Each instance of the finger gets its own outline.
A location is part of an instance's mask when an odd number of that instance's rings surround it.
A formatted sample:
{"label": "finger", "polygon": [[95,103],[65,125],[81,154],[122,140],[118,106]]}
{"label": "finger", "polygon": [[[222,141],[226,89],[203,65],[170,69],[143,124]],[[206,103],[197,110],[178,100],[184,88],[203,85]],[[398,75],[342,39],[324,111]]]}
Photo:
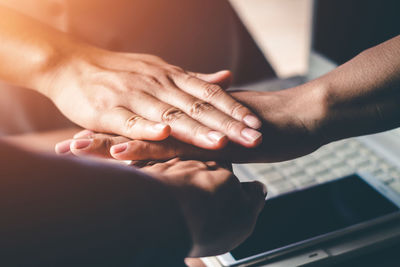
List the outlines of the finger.
{"label": "finger", "polygon": [[[178,108],[177,108],[159,100],[149,95],[141,95],[142,100],[141,103],[137,103],[133,98],[132,101],[133,103],[131,108],[137,113],[150,120],[163,122],[171,127],[171,135],[182,141],[196,146],[208,149],[219,149],[225,146],[228,140],[224,134],[213,130],[190,117]],[[147,107],[149,106],[153,107],[150,109]]]}
{"label": "finger", "polygon": [[78,157],[85,156],[90,156],[104,158],[112,158],[110,153],[110,149],[113,145],[128,141],[130,139],[120,136],[115,136],[104,134],[95,134],[90,137],[92,138],[84,139],[75,139],[71,141],[70,148],[71,153]]}
{"label": "finger", "polygon": [[168,170],[170,168],[177,164],[179,160],[177,159],[173,159],[165,162],[163,161],[155,161],[152,165],[148,164],[141,169],[152,173],[161,174]]}
{"label": "finger", "polygon": [[83,130],[77,133],[73,136],[74,139],[87,138],[89,138],[95,134],[93,131],[85,129],[86,130]]}
{"label": "finger", "polygon": [[250,207],[254,207],[254,210],[257,215],[263,209],[265,201],[265,199],[267,195],[267,190],[266,186],[262,183],[257,181],[252,181],[254,182],[245,182],[241,183],[243,191],[250,204]]}
{"label": "finger", "polygon": [[140,161],[153,160],[169,160],[177,157],[199,159],[208,159],[218,157],[223,157],[220,151],[212,151],[199,148],[171,139],[168,139],[162,142],[155,142],[135,140],[112,146],[110,150],[111,155],[116,159],[121,160],[136,160]]}
{"label": "finger", "polygon": [[260,128],[262,124],[255,114],[254,114],[247,108],[234,99],[230,94],[226,92],[218,85],[209,83],[193,76],[189,75],[186,76],[182,75],[174,75],[173,78],[177,86],[187,93],[196,97],[202,100],[211,104],[230,116],[235,119],[243,122],[250,127],[256,129]]}
{"label": "finger", "polygon": [[233,171],[232,164],[231,162],[225,161],[218,161],[217,165],[218,164],[221,167],[228,170]]}
{"label": "finger", "polygon": [[118,107],[106,112],[100,116],[100,122],[103,129],[111,132],[117,134],[128,137],[132,139],[149,140],[162,140],[168,137],[171,130],[169,126],[163,123],[160,123],[148,120],[122,107]]}
{"label": "finger", "polygon": [[[212,105],[196,98],[182,91],[178,88],[173,88],[173,92],[166,90],[158,93],[157,97],[164,102],[171,104],[184,112],[189,116],[202,124],[225,134],[233,141],[247,147],[253,147],[259,145],[262,139],[262,135],[257,131],[248,127],[243,123],[234,119],[216,108]],[[172,93],[175,97],[170,97]]]}
{"label": "finger", "polygon": [[149,142],[137,140],[126,142],[119,144],[115,145],[111,147],[110,152],[111,156],[118,160],[135,160],[139,161],[156,160],[164,160],[171,159],[176,157],[176,152],[172,147],[164,145],[160,145],[156,143]]}
{"label": "finger", "polygon": [[206,74],[191,72],[189,72],[189,74],[200,79],[209,83],[215,84],[219,85],[223,90],[227,89],[231,86],[233,79],[232,73],[228,70],[225,70],[210,74]]}
{"label": "finger", "polygon": [[55,145],[55,152],[60,155],[66,155],[71,154],[70,147],[71,142],[73,141],[71,138],[70,140],[66,140],[58,143]]}

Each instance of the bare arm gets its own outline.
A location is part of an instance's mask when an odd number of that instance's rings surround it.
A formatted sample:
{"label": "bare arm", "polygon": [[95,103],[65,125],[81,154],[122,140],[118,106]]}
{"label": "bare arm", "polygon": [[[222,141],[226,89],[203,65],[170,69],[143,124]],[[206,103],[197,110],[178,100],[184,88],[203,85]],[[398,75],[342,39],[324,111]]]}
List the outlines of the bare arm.
{"label": "bare arm", "polygon": [[189,72],[169,64],[157,56],[140,54],[114,52],[89,45],[69,35],[56,30],[29,17],[0,5],[0,79],[9,83],[36,90],[50,98],[66,117],[82,127],[144,140],[162,140],[171,135],[184,142],[208,149],[217,149],[226,145],[228,139],[247,147],[254,147],[260,143],[261,135],[254,128],[260,127],[260,122],[251,111],[236,101],[217,84],[228,84],[231,78],[229,70],[207,75]]}
{"label": "bare arm", "polygon": [[316,116],[319,122],[319,129],[323,134],[327,140],[323,142],[328,142],[348,137],[378,132],[394,128],[400,126],[400,35],[390,40],[377,46],[364,51],[353,59],[316,81],[322,87],[323,99],[319,104],[324,110],[322,114]]}
{"label": "bare arm", "polygon": [[[236,162],[269,162],[286,160],[305,155],[332,141],[355,136],[378,132],[398,127],[400,122],[400,35],[378,46],[368,49],[343,65],[324,76],[300,86],[282,91],[272,92],[237,92],[232,95],[253,109],[263,119],[263,142],[259,147],[250,149],[243,148],[231,143],[224,149],[217,151],[208,151],[192,147],[171,138],[163,142],[148,142],[136,140],[132,141],[119,137],[95,134],[85,136],[93,141],[81,149],[77,149],[72,145],[71,150],[75,155],[96,154],[104,154],[119,159],[145,160],[152,159],[162,159],[176,156],[206,159],[229,159]],[[79,141],[69,141],[71,145]]]}

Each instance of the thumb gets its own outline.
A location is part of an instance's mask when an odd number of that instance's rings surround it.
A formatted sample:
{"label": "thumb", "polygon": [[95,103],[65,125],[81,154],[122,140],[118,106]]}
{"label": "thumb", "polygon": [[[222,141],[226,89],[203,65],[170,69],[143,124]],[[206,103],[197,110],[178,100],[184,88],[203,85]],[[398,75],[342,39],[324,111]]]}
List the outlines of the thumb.
{"label": "thumb", "polygon": [[232,83],[233,77],[232,72],[228,70],[225,70],[210,74],[208,74],[197,73],[191,72],[190,74],[200,79],[209,83],[215,84],[219,85],[222,89],[225,89],[229,88]]}

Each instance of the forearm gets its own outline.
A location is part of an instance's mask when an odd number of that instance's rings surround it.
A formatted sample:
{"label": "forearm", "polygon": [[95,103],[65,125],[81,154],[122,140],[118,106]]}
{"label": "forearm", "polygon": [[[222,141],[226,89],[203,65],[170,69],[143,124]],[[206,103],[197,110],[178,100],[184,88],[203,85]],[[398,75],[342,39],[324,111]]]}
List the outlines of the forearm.
{"label": "forearm", "polygon": [[[184,257],[190,248],[190,239],[178,205],[166,186],[152,178],[137,171],[118,166],[112,166],[90,162],[56,158],[29,153],[0,142],[0,152],[2,160],[0,167],[1,177],[0,182],[1,212],[6,219],[0,223],[1,240],[0,245],[2,252],[1,265],[18,265],[31,264],[45,266],[68,266],[78,264],[89,266],[97,264],[118,266],[139,265],[151,265],[159,259],[171,260],[174,264]],[[153,254],[163,255],[159,258],[153,258]]]}
{"label": "forearm", "polygon": [[69,35],[56,30],[34,19],[17,12],[4,6],[0,5],[0,37],[1,41],[0,48],[0,79],[4,81],[12,84],[39,91],[46,94],[47,84],[52,77],[56,72],[57,67],[63,60],[67,58],[66,55],[72,51],[78,51],[75,47],[85,45]]}
{"label": "forearm", "polygon": [[383,131],[400,126],[400,36],[365,51],[330,73],[311,83],[313,85],[320,87],[324,95],[320,115],[320,130],[325,139],[324,143],[344,138]]}
{"label": "forearm", "polygon": [[2,136],[0,137],[0,141],[2,140],[22,148],[30,151],[39,152],[54,153],[54,148],[57,143],[70,138],[79,131],[82,129],[75,126],[75,128],[67,128],[59,130],[44,132],[37,132],[25,134],[18,135]]}

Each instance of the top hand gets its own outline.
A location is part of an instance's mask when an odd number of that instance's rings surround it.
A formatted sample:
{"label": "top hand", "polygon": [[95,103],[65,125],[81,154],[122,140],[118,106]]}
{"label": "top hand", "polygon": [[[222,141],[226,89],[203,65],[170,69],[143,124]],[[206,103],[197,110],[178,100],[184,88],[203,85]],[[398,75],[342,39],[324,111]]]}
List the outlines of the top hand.
{"label": "top hand", "polygon": [[172,136],[181,141],[200,147],[208,149],[220,149],[226,144],[228,139],[247,147],[253,147],[259,144],[261,140],[261,134],[253,129],[261,127],[261,122],[253,115],[251,111],[235,100],[217,84],[229,84],[231,77],[230,72],[225,71],[207,75],[187,72],[180,68],[169,64],[156,56],[139,54],[116,53],[91,47],[73,54],[59,65],[45,92],[68,118],[83,127],[96,131],[117,134],[133,139],[148,140],[162,140],[168,137],[171,131]]}
{"label": "top hand", "polygon": [[68,118],[82,127],[96,131],[117,134],[134,139],[147,140],[161,140],[167,138],[170,134],[177,139],[190,144],[208,149],[219,149],[227,143],[228,138],[236,143],[248,147],[257,146],[261,140],[261,134],[254,130],[260,127],[261,123],[251,111],[235,100],[219,86],[230,82],[231,74],[227,71],[207,75],[187,72],[180,68],[169,64],[157,57],[151,55],[113,52],[92,46],[5,7],[0,6],[0,32],[2,43],[0,47],[0,79],[8,83],[36,90],[49,97]]}
{"label": "top hand", "polygon": [[249,149],[231,143],[221,150],[211,151],[195,147],[172,138],[159,142],[153,142],[137,140],[130,140],[124,137],[101,134],[85,131],[75,136],[78,140],[68,140],[58,144],[55,150],[59,153],[66,153],[70,151],[76,155],[92,155],[121,160],[163,160],[176,157],[206,160],[225,160],[235,162],[270,162],[286,160],[307,154],[313,151],[323,144],[318,130],[317,122],[309,118],[315,118],[313,114],[318,113],[318,107],[309,106],[308,101],[310,97],[317,98],[317,94],[308,88],[299,87],[278,92],[234,92],[233,96],[249,106],[263,119],[263,126],[261,130],[264,136],[262,144],[256,148]]}

